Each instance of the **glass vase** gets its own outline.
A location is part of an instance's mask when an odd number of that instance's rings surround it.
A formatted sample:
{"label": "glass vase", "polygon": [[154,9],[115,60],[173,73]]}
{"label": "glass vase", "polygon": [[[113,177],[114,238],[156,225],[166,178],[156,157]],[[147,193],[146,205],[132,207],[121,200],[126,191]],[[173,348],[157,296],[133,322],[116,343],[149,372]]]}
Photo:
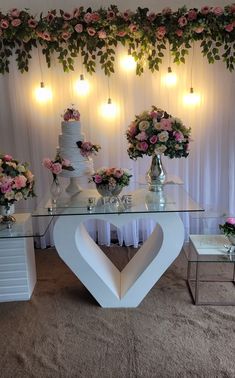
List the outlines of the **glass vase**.
{"label": "glass vase", "polygon": [[154,154],[152,157],[151,165],[146,175],[147,181],[149,186],[149,190],[154,192],[158,192],[163,190],[163,184],[165,183],[166,177],[166,172],[163,166],[161,159],[161,155],[159,154]]}
{"label": "glass vase", "polygon": [[60,196],[62,191],[59,181],[57,177],[56,176],[53,180],[52,184],[51,185],[50,189],[52,204],[55,205],[56,205],[58,200]]}

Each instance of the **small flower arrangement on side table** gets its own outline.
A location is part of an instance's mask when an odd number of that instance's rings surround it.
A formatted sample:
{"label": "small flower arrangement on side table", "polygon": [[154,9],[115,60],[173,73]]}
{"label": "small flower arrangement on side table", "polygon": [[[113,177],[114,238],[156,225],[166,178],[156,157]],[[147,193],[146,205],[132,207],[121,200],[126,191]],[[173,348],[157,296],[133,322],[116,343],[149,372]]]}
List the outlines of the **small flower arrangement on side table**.
{"label": "small flower arrangement on side table", "polygon": [[14,212],[14,203],[27,198],[35,196],[34,189],[34,176],[29,169],[29,164],[25,162],[23,163],[15,159],[11,155],[5,154],[0,154],[0,201],[1,215],[3,215],[2,221],[7,223],[16,221],[12,215]]}
{"label": "small flower arrangement on side table", "polygon": [[52,173],[53,177],[53,181],[51,185],[50,191],[52,196],[52,201],[55,205],[61,193],[61,188],[59,183],[58,176],[62,171],[62,170],[66,170],[73,171],[74,169],[71,164],[69,160],[63,158],[57,153],[55,158],[56,159],[52,160],[49,158],[44,158],[43,161],[43,166],[47,168]]}
{"label": "small flower arrangement on side table", "polygon": [[219,225],[220,231],[221,229],[226,236],[227,236],[231,243],[235,246],[235,217],[228,217],[223,225]]}
{"label": "small flower arrangement on side table", "polygon": [[129,185],[130,179],[132,176],[128,171],[120,168],[111,167],[113,168],[102,168],[96,171],[92,176],[90,181],[93,181],[96,185],[97,190],[101,196],[106,197],[118,196],[121,192],[123,188],[124,187]]}

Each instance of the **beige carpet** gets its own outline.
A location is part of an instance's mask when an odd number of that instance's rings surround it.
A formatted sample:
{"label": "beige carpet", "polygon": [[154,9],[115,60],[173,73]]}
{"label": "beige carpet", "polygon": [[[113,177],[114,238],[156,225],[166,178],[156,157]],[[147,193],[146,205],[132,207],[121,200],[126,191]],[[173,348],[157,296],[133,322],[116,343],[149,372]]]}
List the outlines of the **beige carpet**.
{"label": "beige carpet", "polygon": [[[235,307],[193,306],[185,281],[186,262],[182,254],[153,288],[137,309],[102,309],[85,288],[63,263],[54,250],[36,251],[38,281],[31,301],[23,302],[0,303],[0,378],[50,377],[113,378],[197,377],[203,378],[222,377],[235,377]],[[117,247],[106,251],[120,268],[131,256],[133,250]],[[213,285],[212,287],[202,289],[205,295],[213,295],[234,296],[235,288],[226,284]]]}

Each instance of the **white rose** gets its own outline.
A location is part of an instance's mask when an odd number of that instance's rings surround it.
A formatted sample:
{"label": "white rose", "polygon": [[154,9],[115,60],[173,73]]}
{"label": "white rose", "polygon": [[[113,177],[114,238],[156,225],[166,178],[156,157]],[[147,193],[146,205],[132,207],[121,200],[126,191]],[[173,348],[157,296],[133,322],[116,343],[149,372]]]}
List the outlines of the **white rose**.
{"label": "white rose", "polygon": [[22,165],[18,165],[17,168],[18,171],[22,173],[26,171],[25,167]]}
{"label": "white rose", "polygon": [[15,199],[14,198],[14,192],[12,191],[5,193],[5,198],[9,200]]}
{"label": "white rose", "polygon": [[164,153],[167,148],[166,146],[162,145],[158,145],[155,149],[155,151],[154,149],[155,154],[160,154]]}
{"label": "white rose", "polygon": [[141,121],[138,126],[139,128],[139,130],[144,131],[148,129],[150,125],[148,121]]}
{"label": "white rose", "polygon": [[18,201],[19,201],[23,199],[23,196],[21,192],[19,192],[15,194],[15,200]]}
{"label": "white rose", "polygon": [[161,142],[165,142],[169,139],[169,135],[167,131],[165,131],[161,132],[158,136],[158,140]]}
{"label": "white rose", "polygon": [[161,130],[162,128],[162,124],[155,119],[153,119],[153,125],[156,130]]}

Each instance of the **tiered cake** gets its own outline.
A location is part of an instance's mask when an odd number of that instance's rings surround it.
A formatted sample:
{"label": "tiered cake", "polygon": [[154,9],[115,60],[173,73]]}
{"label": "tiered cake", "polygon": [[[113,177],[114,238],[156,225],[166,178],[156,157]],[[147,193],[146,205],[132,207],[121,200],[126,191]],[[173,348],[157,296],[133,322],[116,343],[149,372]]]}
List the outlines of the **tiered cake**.
{"label": "tiered cake", "polygon": [[70,178],[73,177],[79,177],[92,174],[94,170],[93,164],[93,160],[90,158],[82,156],[78,147],[76,143],[79,141],[84,141],[84,135],[81,131],[80,115],[78,111],[72,108],[71,109],[67,109],[63,117],[64,119],[61,123],[61,133],[59,136],[59,146],[57,150],[61,157],[69,160],[74,170],[72,171],[62,170],[61,176]]}

